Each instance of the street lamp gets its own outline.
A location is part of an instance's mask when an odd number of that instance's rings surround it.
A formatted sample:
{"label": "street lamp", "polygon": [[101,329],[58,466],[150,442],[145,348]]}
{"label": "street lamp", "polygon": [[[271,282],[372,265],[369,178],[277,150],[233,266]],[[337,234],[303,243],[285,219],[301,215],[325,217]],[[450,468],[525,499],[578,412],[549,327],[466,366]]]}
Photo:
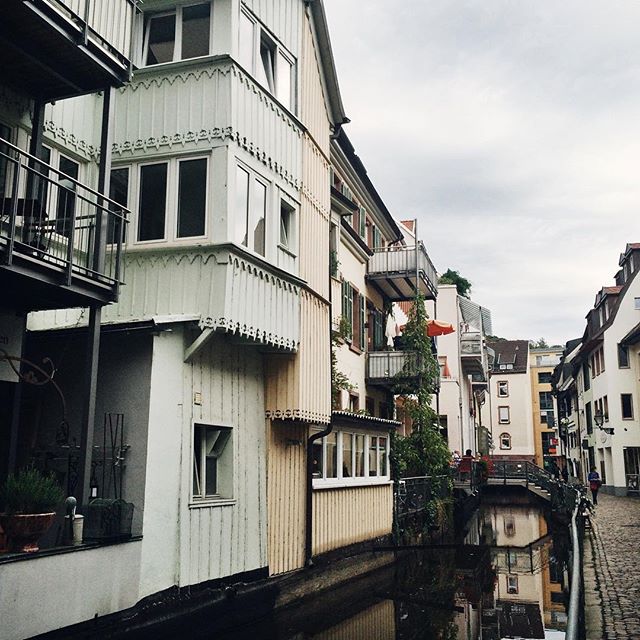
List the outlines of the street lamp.
{"label": "street lamp", "polygon": [[597,427],[606,433],[612,435],[614,434],[614,429],[611,427],[603,427],[604,422],[605,418],[604,414],[599,410],[594,416],[594,420]]}

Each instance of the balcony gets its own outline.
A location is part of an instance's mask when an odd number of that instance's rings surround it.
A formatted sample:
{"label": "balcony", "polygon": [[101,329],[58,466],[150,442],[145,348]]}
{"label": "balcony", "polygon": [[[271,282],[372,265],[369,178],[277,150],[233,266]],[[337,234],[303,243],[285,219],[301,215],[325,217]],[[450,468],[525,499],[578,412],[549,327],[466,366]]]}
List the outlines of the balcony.
{"label": "balcony", "polygon": [[412,371],[418,371],[417,355],[415,352],[407,351],[372,351],[367,354],[366,379],[366,384],[374,386],[378,386],[390,389],[402,381],[417,379],[417,374],[412,374]]}
{"label": "balcony", "polygon": [[368,267],[367,279],[374,284],[389,299],[393,301],[411,300],[416,294],[416,282],[418,291],[427,299],[436,300],[438,278],[436,270],[429,257],[421,241],[417,246],[395,246],[383,247],[374,249],[374,255],[370,257]]}
{"label": "balcony", "polygon": [[460,352],[462,369],[464,374],[475,376],[478,380],[485,377],[487,367],[482,336],[480,332],[466,331],[461,333],[460,342]]}
{"label": "balcony", "polygon": [[106,322],[118,321],[149,320],[159,317],[188,317],[200,320],[200,327],[234,335],[244,343],[291,353],[297,351],[300,340],[300,302],[302,281],[241,246],[230,243],[203,246],[181,246],[170,248],[146,248],[128,251],[125,262],[126,284],[122,289],[118,305],[107,307],[102,314]]}
{"label": "balcony", "polygon": [[0,139],[0,286],[4,292],[10,292],[11,302],[17,309],[30,310],[66,308],[108,303],[117,300],[120,282],[123,237],[129,211],[67,175]]}
{"label": "balcony", "polygon": [[121,86],[129,79],[131,68],[130,60],[133,24],[138,2],[134,0],[4,0],[0,16],[0,40],[3,51],[3,67],[4,81],[31,96],[47,101],[98,91],[108,86]]}

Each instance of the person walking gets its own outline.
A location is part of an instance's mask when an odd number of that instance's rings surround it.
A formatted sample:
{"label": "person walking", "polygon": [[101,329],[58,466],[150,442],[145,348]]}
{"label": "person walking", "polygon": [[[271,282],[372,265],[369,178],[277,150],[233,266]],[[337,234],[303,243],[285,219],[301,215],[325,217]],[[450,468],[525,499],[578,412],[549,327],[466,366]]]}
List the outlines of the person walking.
{"label": "person walking", "polygon": [[600,487],[602,483],[599,475],[595,468],[592,468],[591,472],[588,475],[588,479],[589,485],[592,495],[592,500],[594,505],[598,505],[597,499],[597,495]]}

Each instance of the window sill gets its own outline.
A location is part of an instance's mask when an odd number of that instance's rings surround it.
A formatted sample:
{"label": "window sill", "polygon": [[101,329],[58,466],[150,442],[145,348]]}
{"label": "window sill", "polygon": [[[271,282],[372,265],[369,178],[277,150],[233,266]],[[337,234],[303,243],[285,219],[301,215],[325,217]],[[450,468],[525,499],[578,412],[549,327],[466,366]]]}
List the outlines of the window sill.
{"label": "window sill", "polygon": [[221,55],[210,55],[191,58],[151,65],[140,66],[134,73],[134,80],[138,78],[169,70],[176,71],[194,66],[200,66],[206,64],[214,63],[220,61],[226,61],[231,60],[227,54]]}
{"label": "window sill", "polygon": [[287,246],[280,243],[278,243],[278,249],[282,251],[291,257],[295,259],[297,259],[297,254]]}
{"label": "window sill", "polygon": [[388,476],[387,477],[373,478],[367,478],[351,479],[347,480],[343,479],[313,479],[313,490],[339,489],[343,489],[367,487],[384,486],[392,485],[393,483]]}
{"label": "window sill", "polygon": [[234,506],[238,500],[234,499],[221,499],[206,499],[193,501],[189,502],[188,509],[210,508],[215,507]]}

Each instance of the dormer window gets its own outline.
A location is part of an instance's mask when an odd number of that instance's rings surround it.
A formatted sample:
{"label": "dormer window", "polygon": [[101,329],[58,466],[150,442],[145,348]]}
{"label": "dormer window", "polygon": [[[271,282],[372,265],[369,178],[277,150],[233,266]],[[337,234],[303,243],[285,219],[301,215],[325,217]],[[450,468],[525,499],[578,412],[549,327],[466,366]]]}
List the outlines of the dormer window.
{"label": "dormer window", "polygon": [[149,14],[145,19],[144,52],[144,64],[151,65],[166,63],[209,55],[211,38],[211,2],[205,2],[191,5],[178,7],[171,11]]}

